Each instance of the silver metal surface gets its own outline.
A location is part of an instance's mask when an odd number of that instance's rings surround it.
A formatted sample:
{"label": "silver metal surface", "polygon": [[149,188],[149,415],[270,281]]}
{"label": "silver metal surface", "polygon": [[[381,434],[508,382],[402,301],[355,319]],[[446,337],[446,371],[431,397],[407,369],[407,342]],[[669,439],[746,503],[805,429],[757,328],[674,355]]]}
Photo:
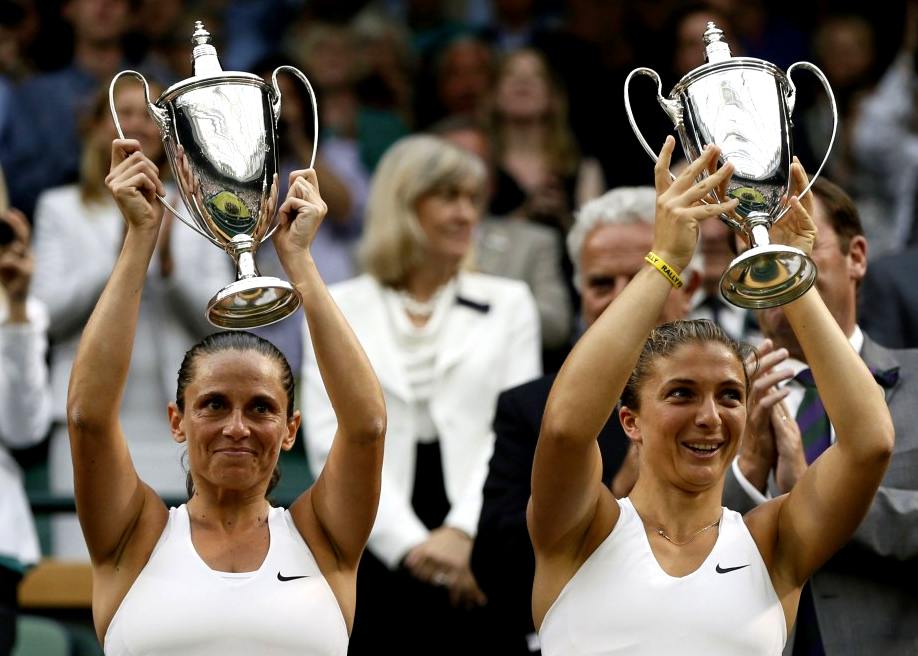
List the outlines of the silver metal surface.
{"label": "silver metal surface", "polygon": [[208,32],[197,21],[193,38],[194,76],[169,87],[156,102],[150,102],[147,81],[136,71],[123,71],[114,77],[109,90],[111,111],[119,137],[124,138],[114,105],[114,88],[121,75],[131,75],[143,81],[149,113],[160,129],[165,150],[184,203],[193,218],[189,221],[160,197],[162,204],[195,231],[227,251],[237,264],[237,281],[214,295],[207,312],[208,321],[222,328],[247,328],[276,322],[298,309],[301,298],[289,283],[278,279],[260,276],[252,259],[259,244],[273,233],[272,225],[279,201],[277,126],[282,103],[276,79],[279,71],[288,70],[306,85],[313,107],[315,135],[310,167],[314,166],[318,135],[318,113],[314,92],[305,75],[291,66],[282,66],[273,72],[271,85],[250,73],[222,72]]}
{"label": "silver metal surface", "polygon": [[[716,144],[720,149],[718,167],[730,162],[735,168],[723,199],[713,194],[717,203],[735,197],[739,203],[733,215],[720,214],[720,218],[734,229],[746,234],[751,249],[731,264],[722,281],[721,289],[728,300],[741,307],[758,308],[787,303],[806,291],[815,277],[815,266],[800,250],[769,244],[767,229],[790,209],[791,119],[796,93],[790,74],[798,67],[814,72],[829,97],[834,120],[831,138],[825,157],[809,183],[798,196],[806,194],[824,167],[834,142],[838,121],[836,104],[829,83],[818,68],[806,62],[799,62],[789,67],[787,75],[771,63],[754,58],[732,57],[721,30],[709,22],[704,37],[707,63],[688,73],[675,85],[667,97],[662,96],[662,83],[658,74],[650,68],[637,68],[626,77],[624,93],[628,120],[643,148],[655,162],[659,159],[641,133],[634,118],[630,100],[630,83],[635,76],[649,76],[657,83],[657,101],[672,121],[689,162],[698,159],[707,144]],[[770,279],[765,272],[778,271]]]}

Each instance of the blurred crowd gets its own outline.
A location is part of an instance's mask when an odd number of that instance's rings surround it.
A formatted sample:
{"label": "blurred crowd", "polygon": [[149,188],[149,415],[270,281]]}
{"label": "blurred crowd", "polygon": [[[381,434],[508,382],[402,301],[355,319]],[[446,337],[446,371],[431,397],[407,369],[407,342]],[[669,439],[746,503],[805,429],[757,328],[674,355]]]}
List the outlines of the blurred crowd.
{"label": "blurred crowd", "polygon": [[[48,489],[67,497],[73,490],[65,412],[67,381],[80,333],[107,280],[124,236],[122,219],[104,184],[115,127],[109,111],[109,81],[122,69],[138,70],[149,80],[151,99],[192,74],[190,37],[197,19],[210,31],[224,70],[252,72],[268,80],[279,65],[297,66],[312,82],[318,101],[319,135],[314,135],[311,99],[297,78],[281,73],[280,180],[308,163],[317,137],[316,171],[329,211],[312,251],[327,283],[351,282],[336,299],[355,302],[352,325],[373,301],[424,321],[394,323],[392,343],[380,345],[405,363],[410,455],[396,475],[410,482],[422,462],[443,462],[431,489],[446,494],[438,508],[421,510],[406,487],[403,512],[382,519],[417,526],[406,535],[370,542],[379,581],[419,545],[451,554],[466,577],[455,595],[472,607],[485,598],[468,570],[491,446],[487,433],[501,391],[557,369],[575,340],[637,269],[648,247],[652,197],[653,167],[628,124],[621,93],[626,74],[636,66],[650,66],[662,75],[664,92],[705,60],[701,37],[709,20],[722,28],[734,54],[762,58],[785,70],[796,61],[811,61],[823,70],[838,102],[838,132],[822,173],[851,195],[878,274],[864,283],[874,304],[861,322],[887,347],[918,346],[918,322],[895,274],[918,248],[918,84],[918,3],[762,0],[227,0],[0,0],[0,225],[0,319],[19,326],[0,336],[6,377],[26,374],[39,392],[25,400],[2,397],[3,407],[35,407],[36,426],[8,427],[0,421],[0,484],[21,489],[21,475],[10,454],[47,436]],[[165,412],[183,351],[211,331],[202,314],[211,295],[235,277],[231,259],[167,215],[146,286],[122,415],[138,472],[161,494],[180,497],[184,489],[180,447],[169,440]],[[481,404],[482,439],[455,448],[437,414],[442,391],[433,362],[438,325],[452,326],[444,297],[488,315],[487,341],[496,352],[455,384],[472,386]],[[392,261],[411,258],[410,227],[384,228],[385,222],[424,220],[424,194],[447,192],[473,206],[474,246],[459,253],[463,268],[526,283],[476,296],[476,281],[451,272],[432,288],[422,267],[394,272]],[[740,340],[759,338],[753,315],[725,303],[718,292],[720,276],[734,256],[727,226],[709,220],[679,315],[711,318]],[[834,124],[829,102],[815,76],[795,72],[794,151],[811,174],[822,163]],[[171,202],[182,205],[141,86],[126,78],[113,93],[121,127],[160,168]],[[410,168],[430,145],[418,133],[474,156],[480,170],[460,161],[411,195],[413,218],[396,218],[384,197],[396,197],[405,181],[432,171]],[[20,540],[26,521],[24,502],[10,512],[0,503],[0,575],[15,579],[39,557],[33,530]],[[673,129],[643,77],[631,90],[636,119],[653,149]],[[302,315],[262,330],[308,379],[312,355],[304,350]],[[624,273],[590,278],[587,233],[610,217],[618,223],[607,259]],[[62,557],[86,557],[75,519],[56,518],[43,551]],[[322,398],[306,414],[311,466],[322,464]],[[262,274],[283,276],[269,243],[257,252]],[[378,255],[395,240],[382,230],[403,230],[404,251]],[[471,505],[458,520],[459,487],[473,489]],[[455,392],[443,412],[469,419]],[[631,475],[624,469],[618,483],[626,493]],[[483,191],[461,187],[471,176]],[[5,357],[14,348],[24,352],[21,361]]]}

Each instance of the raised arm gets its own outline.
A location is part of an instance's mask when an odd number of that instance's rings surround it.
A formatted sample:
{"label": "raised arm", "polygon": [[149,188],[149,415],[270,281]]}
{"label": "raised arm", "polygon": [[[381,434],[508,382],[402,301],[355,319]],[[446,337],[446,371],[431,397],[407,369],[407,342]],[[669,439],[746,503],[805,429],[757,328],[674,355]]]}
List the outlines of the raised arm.
{"label": "raised arm", "polygon": [[[836,551],[849,540],[866,513],[883,477],[893,450],[894,429],[882,388],[876,382],[861,358],[851,347],[848,340],[814,287],[808,293],[784,307],[784,311],[805,354],[814,376],[821,400],[836,432],[836,442],[809,466],[787,497],[778,500],[781,506],[778,516],[775,566],[782,581],[794,587],[799,586]],[[804,235],[812,229],[812,199],[805,196],[802,202],[793,198],[788,229]],[[798,185],[805,183],[802,168],[795,164]],[[813,247],[811,238],[807,248],[806,239],[793,244],[804,249]]]}
{"label": "raised arm", "polygon": [[336,434],[326,463],[312,488],[291,505],[291,514],[301,527],[314,517],[330,540],[341,565],[355,568],[369,536],[376,514],[379,499],[386,418],[383,394],[369,361],[347,322],[331,297],[317,270],[309,249],[327,209],[320,196],[315,172],[310,169],[292,172],[288,197],[280,208],[280,224],[275,237],[275,248],[289,278],[301,295],[309,331],[321,376],[338,422]]}
{"label": "raised arm", "polygon": [[119,408],[129,368],[142,290],[162,218],[162,209],[154,195],[163,192],[157,168],[140,150],[140,143],[134,140],[114,140],[111,169],[106,181],[128,224],[122,250],[109,280],[84,330],[71,373],[67,405],[67,415],[74,471],[77,510],[92,561],[97,565],[115,559],[144,514],[153,513],[164,523],[166,510],[152,489],[141,482],[133,465],[119,421]]}
{"label": "raised arm", "polygon": [[[672,286],[667,279],[648,265],[634,279],[581,338],[564,363],[551,390],[543,419],[533,467],[529,527],[536,554],[560,553],[570,555],[577,552],[602,502],[606,503],[613,522],[617,520],[618,509],[609,491],[601,483],[602,464],[596,438],[611,414],[630,375],[649,332],[657,322]],[[670,136],[662,149],[655,174],[658,195],[654,235],[654,252],[679,273],[688,263],[696,246],[699,221],[734,209],[736,200],[720,204],[699,204],[700,200],[726,180],[733,170],[729,164],[699,183],[694,180],[717,159],[717,149],[709,149],[670,184],[669,164],[675,142]]]}

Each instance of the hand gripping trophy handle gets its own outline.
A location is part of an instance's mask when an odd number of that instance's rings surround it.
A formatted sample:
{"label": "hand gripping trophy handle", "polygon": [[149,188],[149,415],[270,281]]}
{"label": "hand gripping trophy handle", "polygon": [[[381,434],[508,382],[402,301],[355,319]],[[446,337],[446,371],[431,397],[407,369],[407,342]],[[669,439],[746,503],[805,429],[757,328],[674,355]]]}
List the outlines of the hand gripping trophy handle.
{"label": "hand gripping trophy handle", "polygon": [[[131,70],[125,70],[114,76],[109,87],[109,102],[110,110],[118,137],[122,140],[126,138],[122,130],[115,103],[115,88],[121,76],[130,76],[140,80],[143,85],[146,105],[149,113],[161,130],[169,120],[167,112],[150,101],[149,84],[141,73]],[[165,208],[169,210],[172,214],[195,232],[208,240],[215,245],[223,249],[223,245],[208,234],[200,229],[191,221],[187,219],[170,204],[165,197],[156,193],[156,197]]]}
{"label": "hand gripping trophy handle", "polygon": [[[278,67],[273,71],[271,81],[276,97],[272,107],[275,123],[279,120],[281,114],[282,94],[278,85],[277,78],[278,73],[282,71],[288,71],[302,82],[306,88],[312,105],[314,134],[311,157],[309,164],[309,168],[314,168],[317,154],[317,148],[319,133],[318,111],[316,97],[313,89],[307,77],[298,69],[292,66],[287,65],[283,65]],[[277,222],[265,236],[263,240],[269,238],[280,225]]]}
{"label": "hand gripping trophy handle", "polygon": [[[820,175],[829,157],[835,142],[839,120],[836,101],[830,85],[824,73],[814,64],[807,62],[796,62],[789,67],[786,72],[790,89],[788,97],[788,112],[793,113],[796,96],[796,88],[792,79],[793,70],[798,67],[811,72],[815,75],[823,87],[829,100],[832,112],[833,122],[829,143],[822,162],[802,192],[797,195],[802,198],[811,188]],[[788,206],[783,209],[775,220],[779,219],[791,208]]]}

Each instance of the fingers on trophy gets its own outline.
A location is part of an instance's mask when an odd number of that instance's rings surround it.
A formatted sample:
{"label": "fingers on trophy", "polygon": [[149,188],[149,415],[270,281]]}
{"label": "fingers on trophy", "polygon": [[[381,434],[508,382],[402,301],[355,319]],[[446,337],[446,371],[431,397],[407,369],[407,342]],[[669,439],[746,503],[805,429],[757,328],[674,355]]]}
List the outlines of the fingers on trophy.
{"label": "fingers on trophy", "polygon": [[[834,96],[825,75],[815,66],[807,62],[797,62],[784,71],[764,60],[747,57],[732,57],[722,31],[711,21],[703,35],[706,63],[686,74],[673,88],[667,97],[662,96],[662,81],[655,71],[644,67],[635,69],[626,78],[624,92],[626,111],[631,126],[644,149],[653,160],[658,159],[637,126],[630,103],[630,83],[635,76],[647,76],[656,81],[658,102],[674,124],[688,161],[693,162],[703,155],[705,146],[716,145],[719,149],[718,168],[729,162],[735,168],[727,186],[712,190],[713,204],[734,198],[738,202],[734,212],[720,214],[720,219],[745,237],[750,248],[733,260],[721,278],[720,289],[725,299],[740,307],[758,309],[786,304],[804,294],[816,280],[816,266],[806,252],[793,246],[771,243],[768,230],[792,208],[791,196],[802,197],[810,191],[811,181],[798,193],[792,192],[791,119],[797,92],[791,77],[796,67],[811,71],[822,84],[830,101],[834,122],[827,153],[812,180],[818,177],[834,144],[838,118]],[[708,168],[700,177],[710,175],[714,169]]]}
{"label": "fingers on trophy", "polygon": [[213,325],[226,329],[242,329],[275,323],[296,311],[302,303],[299,294],[288,281],[258,274],[254,258],[258,246],[276,230],[275,214],[279,204],[277,127],[281,109],[281,93],[276,82],[278,73],[286,70],[304,82],[313,104],[313,123],[315,134],[310,169],[314,164],[318,132],[317,108],[313,89],[303,73],[289,65],[276,68],[270,84],[258,76],[243,72],[223,71],[210,35],[199,20],[192,36],[193,76],[167,88],[155,102],[150,101],[148,84],[141,74],[126,69],[113,78],[109,91],[111,111],[119,137],[124,138],[114,103],[115,86],[122,76],[136,77],[143,83],[148,112],[160,130],[161,137],[183,201],[192,218],[187,219],[158,192],[159,201],[184,224],[228,253],[236,263],[237,279],[216,293],[207,306],[206,317]]}

